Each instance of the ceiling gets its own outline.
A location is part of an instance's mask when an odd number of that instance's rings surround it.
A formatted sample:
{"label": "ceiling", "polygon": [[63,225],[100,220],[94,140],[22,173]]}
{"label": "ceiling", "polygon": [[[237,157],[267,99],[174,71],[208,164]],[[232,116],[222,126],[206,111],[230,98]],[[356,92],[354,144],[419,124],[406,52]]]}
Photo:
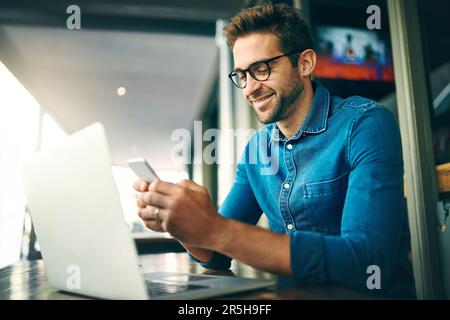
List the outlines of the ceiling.
{"label": "ceiling", "polygon": [[[127,158],[146,157],[156,169],[175,170],[185,169],[182,165],[172,161],[172,151],[179,141],[171,141],[171,134],[176,129],[183,128],[190,130],[194,121],[205,107],[210,94],[212,83],[217,71],[217,50],[214,37],[216,19],[229,17],[243,5],[245,1],[229,1],[227,5],[205,1],[190,1],[188,7],[185,1],[126,1],[122,2],[106,1],[79,1],[82,13],[82,30],[71,31],[65,28],[65,21],[56,7],[60,8],[64,1],[26,1],[22,2],[2,1],[0,5],[0,59],[63,129],[70,134],[95,121],[100,121],[105,125],[114,163],[123,166]],[[126,95],[117,96],[117,87],[126,87]]]}
{"label": "ceiling", "polygon": [[[170,160],[171,148],[177,143],[171,142],[171,132],[178,128],[190,129],[208,93],[209,84],[212,80],[216,56],[214,39],[202,36],[195,36],[102,31],[72,32],[63,29],[4,26],[0,28],[0,42],[7,45],[9,55],[2,55],[2,60],[40,103],[41,107],[50,114],[67,133],[72,133],[95,121],[101,121],[105,126],[111,146],[114,163],[123,164],[127,158],[143,156],[161,169],[170,169],[172,165]],[[122,86],[126,88],[125,96],[117,96],[116,89]]]}

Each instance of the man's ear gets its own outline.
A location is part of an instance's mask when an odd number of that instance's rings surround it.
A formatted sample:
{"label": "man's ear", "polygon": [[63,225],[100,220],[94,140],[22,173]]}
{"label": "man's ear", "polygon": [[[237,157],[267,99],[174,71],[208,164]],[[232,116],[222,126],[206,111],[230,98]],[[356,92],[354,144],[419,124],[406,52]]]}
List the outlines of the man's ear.
{"label": "man's ear", "polygon": [[315,68],[316,62],[316,55],[315,51],[311,49],[306,49],[308,50],[303,51],[299,57],[298,60],[298,70],[301,77],[307,77],[311,76]]}

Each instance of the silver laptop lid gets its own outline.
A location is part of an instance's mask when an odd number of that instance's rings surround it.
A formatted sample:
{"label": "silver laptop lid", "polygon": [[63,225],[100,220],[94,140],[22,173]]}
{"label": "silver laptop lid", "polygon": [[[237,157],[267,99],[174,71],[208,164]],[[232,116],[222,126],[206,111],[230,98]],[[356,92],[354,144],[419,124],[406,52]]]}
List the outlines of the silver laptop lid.
{"label": "silver laptop lid", "polygon": [[52,286],[58,289],[108,299],[148,299],[143,277],[139,270],[137,252],[124,218],[112,172],[110,154],[103,125],[96,123],[72,135],[58,144],[34,154],[23,166],[23,172],[25,191],[45,265],[48,280]]}

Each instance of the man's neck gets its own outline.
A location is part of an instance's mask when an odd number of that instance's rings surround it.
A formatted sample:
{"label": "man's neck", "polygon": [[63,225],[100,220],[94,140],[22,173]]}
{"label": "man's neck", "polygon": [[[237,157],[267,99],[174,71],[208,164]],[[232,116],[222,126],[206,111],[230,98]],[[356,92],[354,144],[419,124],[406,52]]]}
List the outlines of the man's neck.
{"label": "man's neck", "polygon": [[313,101],[314,95],[313,89],[311,81],[306,81],[304,85],[304,89],[302,93],[296,102],[296,106],[294,108],[294,112],[285,119],[276,123],[279,129],[287,140],[290,138],[299,130],[306,118]]}

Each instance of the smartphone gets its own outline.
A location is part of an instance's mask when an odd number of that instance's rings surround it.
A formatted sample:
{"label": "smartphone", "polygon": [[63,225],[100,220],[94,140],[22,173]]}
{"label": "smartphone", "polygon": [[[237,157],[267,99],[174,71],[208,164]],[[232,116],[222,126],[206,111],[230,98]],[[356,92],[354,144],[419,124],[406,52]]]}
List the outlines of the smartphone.
{"label": "smartphone", "polygon": [[153,169],[144,158],[137,158],[135,159],[131,159],[127,161],[128,166],[131,168],[140,179],[145,181],[150,184],[154,180],[159,178],[156,173]]}

